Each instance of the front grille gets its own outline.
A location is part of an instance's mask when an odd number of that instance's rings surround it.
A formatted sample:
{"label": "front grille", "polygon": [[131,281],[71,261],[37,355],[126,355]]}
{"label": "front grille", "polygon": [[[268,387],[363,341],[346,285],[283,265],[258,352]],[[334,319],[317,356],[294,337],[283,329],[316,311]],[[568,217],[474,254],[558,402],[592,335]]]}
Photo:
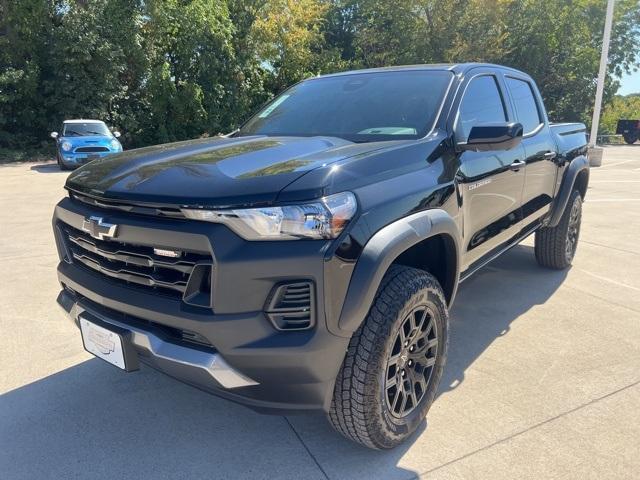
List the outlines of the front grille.
{"label": "front grille", "polygon": [[102,210],[114,210],[123,211],[134,214],[178,218],[184,218],[184,215],[179,208],[144,204],[124,203],[110,200],[98,199],[85,195],[70,191],[69,195],[72,200],[81,202]]}
{"label": "front grille", "polygon": [[107,152],[110,150],[106,147],[98,146],[90,146],[88,147],[79,147],[75,149],[76,154],[77,153],[92,153],[103,152]]}
{"label": "front grille", "polygon": [[[210,281],[202,278],[203,269],[210,277],[212,260],[210,255],[187,252],[183,252],[177,259],[155,255],[153,247],[126,243],[116,240],[97,240],[85,232],[64,224],[61,227],[72,262],[83,268],[98,272],[118,282],[181,298],[189,289],[188,296],[192,296],[193,290],[200,291],[202,285],[210,285]],[[197,264],[199,270],[197,285],[189,285],[189,280]],[[201,298],[197,305],[204,306]]]}
{"label": "front grille", "polygon": [[266,307],[266,314],[278,330],[304,330],[312,327],[314,323],[314,292],[313,283],[308,281],[302,281],[300,282],[282,284],[276,287],[272,293]]}

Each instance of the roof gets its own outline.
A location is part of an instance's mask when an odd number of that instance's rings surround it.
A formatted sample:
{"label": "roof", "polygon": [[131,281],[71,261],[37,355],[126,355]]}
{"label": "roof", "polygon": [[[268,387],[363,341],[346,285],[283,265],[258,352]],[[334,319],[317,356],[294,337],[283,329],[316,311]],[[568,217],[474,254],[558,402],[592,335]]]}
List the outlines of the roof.
{"label": "roof", "polygon": [[104,123],[104,122],[100,120],[90,119],[73,119],[69,120],[64,120],[63,124],[64,123],[74,124],[81,123]]}
{"label": "roof", "polygon": [[321,78],[357,74],[382,72],[399,71],[433,70],[440,71],[451,71],[456,74],[464,73],[471,69],[481,67],[489,67],[523,73],[510,67],[495,64],[485,63],[444,63],[440,64],[426,64],[406,65],[382,67],[347,71],[318,76]]}

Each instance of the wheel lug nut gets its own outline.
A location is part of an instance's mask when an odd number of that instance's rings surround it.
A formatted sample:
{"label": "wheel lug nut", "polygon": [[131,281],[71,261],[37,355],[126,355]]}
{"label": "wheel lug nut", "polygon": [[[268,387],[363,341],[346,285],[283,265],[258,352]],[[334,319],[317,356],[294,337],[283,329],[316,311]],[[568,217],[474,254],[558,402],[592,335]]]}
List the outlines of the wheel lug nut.
{"label": "wheel lug nut", "polygon": [[409,351],[413,352],[414,350],[414,346],[411,346],[409,349]]}
{"label": "wheel lug nut", "polygon": [[405,370],[403,369],[401,372],[401,376],[404,377],[406,374]]}
{"label": "wheel lug nut", "polygon": [[404,344],[405,347],[408,346],[409,342],[407,341],[405,341]]}

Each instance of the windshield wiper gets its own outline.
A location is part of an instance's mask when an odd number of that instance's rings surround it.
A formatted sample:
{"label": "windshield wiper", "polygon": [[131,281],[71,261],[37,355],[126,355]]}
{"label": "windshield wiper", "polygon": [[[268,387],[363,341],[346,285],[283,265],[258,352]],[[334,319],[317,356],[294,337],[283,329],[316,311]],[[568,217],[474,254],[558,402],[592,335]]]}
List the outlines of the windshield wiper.
{"label": "windshield wiper", "polygon": [[69,130],[64,133],[64,136],[74,135],[79,136],[83,135],[82,134],[76,131],[73,130]]}

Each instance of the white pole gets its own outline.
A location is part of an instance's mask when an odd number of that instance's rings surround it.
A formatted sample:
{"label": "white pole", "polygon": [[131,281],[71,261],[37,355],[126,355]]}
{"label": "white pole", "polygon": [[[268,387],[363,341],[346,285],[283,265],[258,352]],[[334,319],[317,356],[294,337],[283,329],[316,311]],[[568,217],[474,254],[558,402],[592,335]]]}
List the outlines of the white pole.
{"label": "white pole", "polygon": [[605,22],[602,47],[597,85],[595,102],[591,130],[589,145],[591,147],[595,147],[596,143],[600,117],[604,85],[605,80],[612,25],[614,6],[614,0],[608,0]]}

